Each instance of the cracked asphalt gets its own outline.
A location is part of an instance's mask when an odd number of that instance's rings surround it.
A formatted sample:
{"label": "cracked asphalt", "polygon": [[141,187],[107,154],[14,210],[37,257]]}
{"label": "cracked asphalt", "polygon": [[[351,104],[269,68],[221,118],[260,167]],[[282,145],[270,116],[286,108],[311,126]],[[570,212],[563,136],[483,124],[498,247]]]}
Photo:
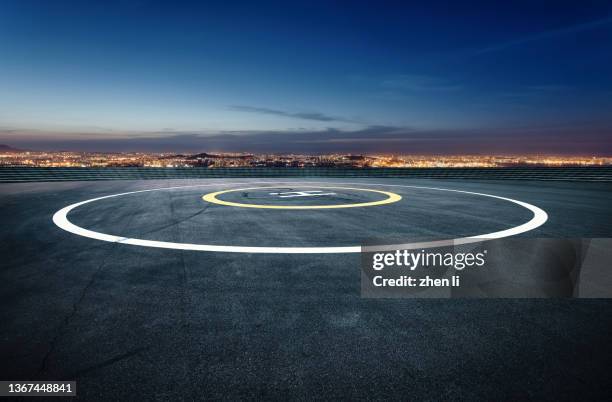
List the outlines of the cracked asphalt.
{"label": "cracked asphalt", "polygon": [[[602,299],[500,300],[364,299],[360,297],[359,255],[285,255],[216,253],[146,248],[86,239],[58,229],[50,220],[54,212],[67,205],[90,198],[127,191],[194,184],[217,184],[221,189],[246,179],[185,181],[177,180],[0,184],[0,250],[2,257],[0,264],[0,380],[77,380],[80,400],[109,400],[286,399],[290,394],[294,399],[543,400],[602,400],[610,393],[609,369],[612,365],[612,301]],[[403,193],[406,204],[364,211],[307,212],[299,215],[274,215],[274,211],[249,211],[206,204],[200,199],[205,190],[155,192],[91,204],[68,215],[75,223],[108,233],[168,241],[250,245],[348,245],[370,237],[432,237],[451,234],[461,235],[522,223],[529,214],[510,206],[468,198],[436,197],[433,193],[410,191]],[[612,237],[612,184],[598,183],[409,180],[391,179],[384,183],[451,188],[506,196],[534,204],[549,212],[549,222],[525,236],[582,237]],[[383,180],[352,179],[365,185]]]}

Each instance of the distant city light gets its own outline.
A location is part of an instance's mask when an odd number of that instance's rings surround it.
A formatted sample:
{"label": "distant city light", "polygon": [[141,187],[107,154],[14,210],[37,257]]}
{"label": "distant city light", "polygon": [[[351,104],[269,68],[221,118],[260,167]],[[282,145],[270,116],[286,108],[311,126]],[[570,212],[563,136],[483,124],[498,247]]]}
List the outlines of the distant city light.
{"label": "distant city light", "polygon": [[285,155],[271,154],[220,153],[210,154],[206,153],[192,154],[146,153],[139,152],[131,153],[52,152],[8,152],[0,153],[0,167],[139,167],[162,168],[187,168],[196,167],[219,168],[244,167],[293,167],[297,168],[316,167],[386,168],[421,168],[444,167],[452,168],[469,167],[551,166],[593,166],[612,165],[612,157],[583,156],[525,155],[508,156],[456,155],[350,155],[344,154],[310,155],[289,154]]}

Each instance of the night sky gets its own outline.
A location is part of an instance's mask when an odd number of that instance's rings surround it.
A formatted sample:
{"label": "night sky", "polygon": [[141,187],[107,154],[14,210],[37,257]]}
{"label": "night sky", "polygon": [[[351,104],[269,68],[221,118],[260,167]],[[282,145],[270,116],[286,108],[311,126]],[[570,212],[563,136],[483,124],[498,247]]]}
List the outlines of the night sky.
{"label": "night sky", "polygon": [[527,153],[612,155],[612,1],[414,2],[265,2],[160,2],[131,0],[90,2],[5,0],[0,3],[0,143],[27,149],[110,151],[225,151],[322,153],[329,152],[391,152],[441,154],[464,153]]}

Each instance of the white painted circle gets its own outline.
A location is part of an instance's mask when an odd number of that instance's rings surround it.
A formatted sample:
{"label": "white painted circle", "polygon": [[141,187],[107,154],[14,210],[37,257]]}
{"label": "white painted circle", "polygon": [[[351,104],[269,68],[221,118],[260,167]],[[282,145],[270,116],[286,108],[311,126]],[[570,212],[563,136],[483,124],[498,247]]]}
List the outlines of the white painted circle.
{"label": "white painted circle", "polygon": [[[77,235],[103,241],[147,247],[182,250],[245,253],[309,254],[354,253],[362,252],[362,246],[318,247],[274,247],[215,245],[169,242],[122,237],[93,231],[75,225],[67,219],[67,215],[70,211],[82,205],[105,199],[118,197],[131,194],[167,190],[219,185],[215,183],[209,184],[178,186],[134,191],[104,196],[83,201],[62,208],[53,215],[53,222],[62,229]],[[507,201],[526,208],[533,213],[532,219],[525,223],[505,230],[474,236],[425,242],[385,245],[368,247],[368,251],[386,251],[400,249],[412,249],[449,246],[479,242],[507,237],[527,232],[544,224],[548,218],[547,213],[538,207],[525,202],[495,195],[459,190],[420,186],[371,183],[334,183],[346,185],[369,185],[390,187],[413,188],[453,192],[487,197]],[[279,182],[230,183],[233,184],[279,184]],[[317,184],[330,184],[323,182],[298,182],[302,184],[308,183]]]}

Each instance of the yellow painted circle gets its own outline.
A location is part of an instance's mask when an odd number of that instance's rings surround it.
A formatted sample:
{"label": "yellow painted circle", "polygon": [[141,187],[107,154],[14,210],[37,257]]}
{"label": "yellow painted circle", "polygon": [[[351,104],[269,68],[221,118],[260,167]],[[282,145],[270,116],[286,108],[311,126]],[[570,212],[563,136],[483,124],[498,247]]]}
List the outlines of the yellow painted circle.
{"label": "yellow painted circle", "polygon": [[402,197],[395,193],[384,191],[368,189],[341,187],[302,186],[292,186],[295,188],[314,188],[337,189],[363,191],[377,193],[387,196],[387,198],[382,200],[369,202],[349,204],[317,205],[274,205],[250,204],[231,202],[218,199],[219,195],[232,192],[259,189],[272,189],[280,187],[256,187],[236,189],[227,190],[210,193],[203,196],[203,200],[211,203],[228,206],[248,208],[273,209],[290,209],[294,210],[313,209],[326,209],[349,208],[383,205],[393,203],[400,201]]}

